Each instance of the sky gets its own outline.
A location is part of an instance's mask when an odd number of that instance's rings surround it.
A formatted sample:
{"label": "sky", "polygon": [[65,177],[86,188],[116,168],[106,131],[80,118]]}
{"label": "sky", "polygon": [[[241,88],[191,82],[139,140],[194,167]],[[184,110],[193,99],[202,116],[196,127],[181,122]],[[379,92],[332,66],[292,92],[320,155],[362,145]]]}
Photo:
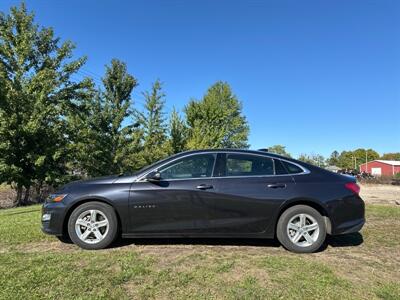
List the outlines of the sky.
{"label": "sky", "polygon": [[[27,8],[35,12],[37,22],[44,27],[51,26],[62,40],[72,40],[76,45],[75,56],[87,55],[88,62],[76,77],[91,76],[99,84],[105,67],[115,57],[127,63],[129,72],[140,82],[132,95],[138,109],[143,101],[142,92],[149,89],[152,82],[159,78],[165,85],[167,111],[171,111],[174,106],[181,110],[190,99],[200,99],[211,85],[219,80],[228,82],[241,103],[250,126],[249,142],[252,150],[282,143],[294,157],[302,153],[318,153],[328,157],[333,150],[350,150],[358,148],[372,148],[381,153],[400,151],[400,1],[377,0],[297,1],[254,1],[204,0],[192,1],[162,0],[124,1],[78,0],[27,1]],[[18,5],[19,1],[1,0],[0,11],[7,12],[11,6]]]}

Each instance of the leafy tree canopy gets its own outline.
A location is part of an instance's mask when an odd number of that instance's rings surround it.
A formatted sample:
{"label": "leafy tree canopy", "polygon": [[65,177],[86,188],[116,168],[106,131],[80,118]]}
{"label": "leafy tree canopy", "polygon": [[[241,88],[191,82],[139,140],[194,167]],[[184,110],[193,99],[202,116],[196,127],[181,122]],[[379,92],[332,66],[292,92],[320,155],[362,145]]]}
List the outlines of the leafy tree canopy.
{"label": "leafy tree canopy", "polygon": [[393,153],[384,153],[381,157],[380,159],[385,160],[393,160],[400,161],[400,152],[397,152]]}
{"label": "leafy tree canopy", "polygon": [[375,160],[379,158],[381,156],[375,150],[371,149],[366,149],[360,148],[353,151],[342,151],[339,156],[338,159],[338,166],[344,169],[354,169],[358,170],[360,165],[361,164],[366,162],[366,160],[369,161]]}
{"label": "leafy tree canopy", "polygon": [[299,155],[298,160],[311,164],[321,167],[325,167],[326,166],[325,159],[322,155],[314,153],[308,154],[303,153]]}
{"label": "leafy tree canopy", "polygon": [[0,13],[0,159],[0,182],[16,184],[18,193],[16,203],[20,205],[23,187],[28,193],[31,186],[34,182],[40,184],[45,183],[58,184],[65,173],[65,164],[68,157],[66,142],[67,126],[66,117],[71,111],[79,109],[81,100],[88,97],[88,91],[92,86],[91,80],[73,81],[71,76],[78,71],[85,62],[86,58],[71,59],[74,45],[68,41],[62,43],[59,38],[55,36],[52,28],[40,28],[34,21],[34,15],[27,12],[25,5],[21,3],[21,7],[13,7],[8,15]]}
{"label": "leafy tree canopy", "polygon": [[273,145],[275,146],[268,147],[268,152],[274,153],[280,155],[285,156],[290,158],[291,157],[290,152],[289,154],[286,150],[286,147],[282,145]]}
{"label": "leafy tree canopy", "polygon": [[169,125],[169,134],[168,145],[170,153],[173,154],[181,152],[185,150],[186,150],[187,130],[187,128],[184,121],[180,116],[176,109],[174,108],[170,116]]}
{"label": "leafy tree canopy", "polygon": [[137,83],[136,79],[127,72],[126,64],[114,58],[106,69],[105,75],[102,80],[103,84],[103,89],[98,91],[93,98],[85,101],[82,111],[78,114],[72,114],[68,119],[71,130],[71,136],[74,159],[72,163],[72,168],[89,176],[98,176],[102,175],[123,173],[130,167],[135,168],[131,164],[127,164],[126,160],[127,152],[137,150],[132,148],[134,141],[133,137],[135,129],[133,119],[129,118],[132,114],[132,103],[131,94]]}
{"label": "leafy tree canopy", "polygon": [[153,83],[150,91],[143,92],[143,94],[145,101],[143,112],[137,112],[137,120],[140,125],[143,132],[143,136],[142,149],[138,156],[142,159],[143,166],[154,162],[168,155],[167,140],[167,127],[164,109],[165,103],[165,95],[162,89],[162,83],[158,80]]}
{"label": "leafy tree canopy", "polygon": [[233,93],[229,85],[224,82],[217,82],[209,88],[203,99],[199,101],[191,100],[185,108],[186,118],[189,129],[189,135],[187,145],[188,149],[219,148],[248,148],[248,141],[249,127],[246,119],[242,112],[242,108],[241,104],[237,98]]}

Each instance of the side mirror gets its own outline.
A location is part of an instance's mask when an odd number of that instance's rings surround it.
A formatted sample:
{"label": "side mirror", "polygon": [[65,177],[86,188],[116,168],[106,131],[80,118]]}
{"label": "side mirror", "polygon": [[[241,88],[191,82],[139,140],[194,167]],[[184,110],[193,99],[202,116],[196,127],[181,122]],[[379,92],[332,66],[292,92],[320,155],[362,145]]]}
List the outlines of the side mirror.
{"label": "side mirror", "polygon": [[147,181],[152,182],[157,182],[161,180],[161,174],[157,171],[153,171],[149,173],[148,173],[145,178]]}

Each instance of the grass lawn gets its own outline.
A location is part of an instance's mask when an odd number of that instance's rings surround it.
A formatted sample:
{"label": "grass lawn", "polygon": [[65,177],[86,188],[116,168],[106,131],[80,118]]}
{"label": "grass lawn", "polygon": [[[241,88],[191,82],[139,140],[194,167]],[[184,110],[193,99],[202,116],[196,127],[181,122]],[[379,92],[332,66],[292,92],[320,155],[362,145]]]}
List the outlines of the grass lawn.
{"label": "grass lawn", "polygon": [[353,299],[400,299],[400,207],[392,206],[367,205],[367,223],[361,233],[330,238],[327,248],[320,253],[301,255],[289,253],[273,241],[253,240],[178,240],[126,240],[110,249],[98,251],[84,251],[71,244],[62,244],[53,237],[42,234],[40,230],[40,206],[34,206],[0,211],[0,299],[36,299],[40,298],[75,299],[150,299],[266,299],[306,298]]}

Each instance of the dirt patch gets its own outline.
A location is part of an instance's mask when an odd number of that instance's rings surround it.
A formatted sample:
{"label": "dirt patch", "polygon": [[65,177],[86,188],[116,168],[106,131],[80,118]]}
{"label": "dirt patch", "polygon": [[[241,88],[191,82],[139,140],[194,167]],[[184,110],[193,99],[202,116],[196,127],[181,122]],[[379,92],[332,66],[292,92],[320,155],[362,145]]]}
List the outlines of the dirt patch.
{"label": "dirt patch", "polygon": [[11,208],[13,205],[14,200],[16,196],[16,193],[14,189],[7,185],[0,185],[0,209],[3,208]]}
{"label": "dirt patch", "polygon": [[400,186],[388,185],[364,184],[360,184],[361,189],[360,194],[366,203],[373,204],[400,205]]}
{"label": "dirt patch", "polygon": [[76,245],[70,244],[66,244],[54,239],[54,241],[39,242],[35,242],[31,243],[5,247],[1,248],[0,251],[4,253],[14,251],[25,253],[50,252],[52,253],[67,252],[82,251]]}

